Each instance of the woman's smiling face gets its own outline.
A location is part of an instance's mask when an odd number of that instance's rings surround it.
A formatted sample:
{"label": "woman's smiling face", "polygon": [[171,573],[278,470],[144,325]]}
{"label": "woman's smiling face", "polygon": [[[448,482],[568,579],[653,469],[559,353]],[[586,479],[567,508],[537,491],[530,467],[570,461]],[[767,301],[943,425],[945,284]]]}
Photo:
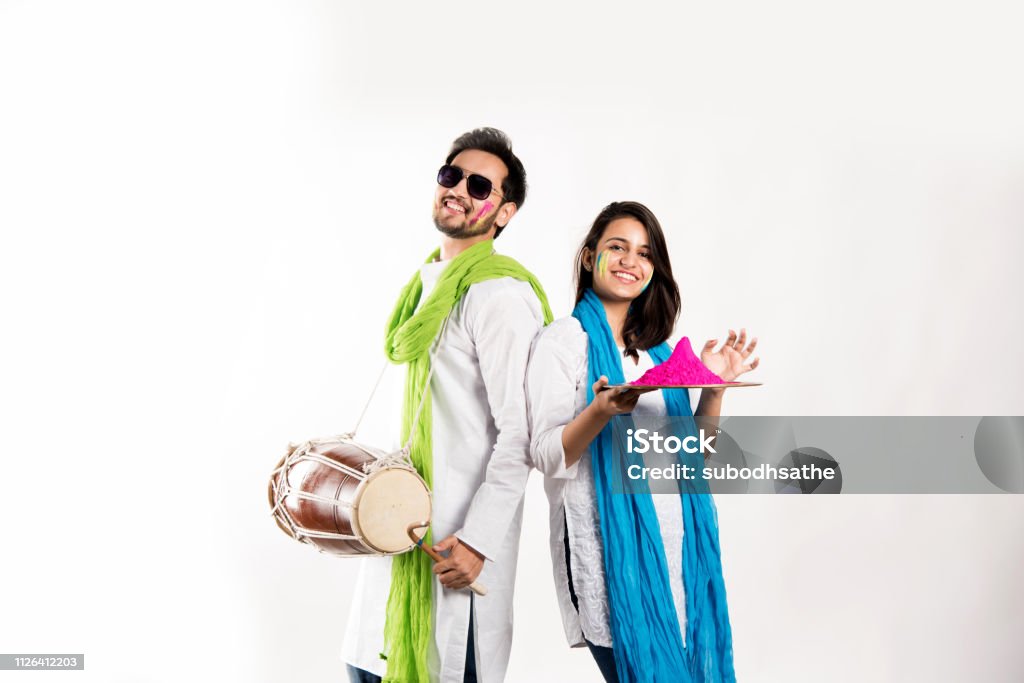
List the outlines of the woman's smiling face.
{"label": "woman's smiling face", "polygon": [[587,250],[584,254],[584,265],[593,272],[593,285],[595,292],[601,299],[611,301],[633,301],[645,290],[653,276],[653,266],[650,259],[650,251],[647,232],[641,222],[631,217],[622,217],[610,222],[599,239],[595,250]]}

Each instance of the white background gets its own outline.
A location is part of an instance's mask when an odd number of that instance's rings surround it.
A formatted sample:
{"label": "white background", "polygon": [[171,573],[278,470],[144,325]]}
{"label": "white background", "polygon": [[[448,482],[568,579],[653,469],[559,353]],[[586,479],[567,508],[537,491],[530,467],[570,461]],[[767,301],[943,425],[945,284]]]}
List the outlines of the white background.
{"label": "white background", "polygon": [[[497,245],[542,278],[557,316],[571,309],[571,258],[590,221],[607,201],[632,198],[648,204],[663,222],[685,305],[678,333],[701,341],[743,324],[761,338],[760,388],[729,392],[726,414],[807,415],[1024,414],[1020,253],[1024,247],[1024,92],[1020,87],[1022,11],[1012,2],[704,3],[523,3],[135,2],[45,3],[0,1],[0,285],[2,290],[0,652],[86,652],[85,673],[33,674],[34,681],[343,681],[338,655],[353,584],[354,562],[321,556],[281,535],[267,514],[265,481],[287,442],[349,429],[380,366],[383,325],[400,286],[438,241],[428,213],[436,171],[455,135],[481,124],[506,129],[529,173],[530,196]],[[1022,681],[1024,498],[1017,496],[720,497],[717,502],[740,681]],[[510,681],[598,680],[589,654],[567,649],[557,614],[546,546],[546,502],[536,475],[528,491]],[[386,393],[370,422],[386,435]]]}

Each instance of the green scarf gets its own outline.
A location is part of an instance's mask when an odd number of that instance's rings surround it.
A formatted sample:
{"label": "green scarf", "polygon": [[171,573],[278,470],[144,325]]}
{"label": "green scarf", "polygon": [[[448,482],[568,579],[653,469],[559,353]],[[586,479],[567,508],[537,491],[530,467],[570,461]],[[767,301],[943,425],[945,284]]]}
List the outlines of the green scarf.
{"label": "green scarf", "polygon": [[[430,366],[429,350],[444,320],[471,285],[495,278],[510,277],[530,283],[542,306],[545,324],[551,323],[552,316],[543,288],[534,276],[514,259],[493,253],[493,240],[485,240],[463,251],[446,268],[426,301],[417,309],[423,287],[419,272],[415,273],[401,292],[388,325],[385,343],[386,355],[393,363],[408,363],[403,405],[402,440],[408,439],[419,401],[424,391]],[[394,556],[385,628],[385,647],[387,651],[387,671],[385,682],[407,683],[428,681],[427,656],[431,635],[432,591],[433,577],[431,560],[424,552],[412,552]],[[428,485],[432,490],[432,421],[430,396],[428,392],[411,446],[411,460]],[[437,260],[439,249],[426,262]],[[423,543],[432,543],[429,531]]]}

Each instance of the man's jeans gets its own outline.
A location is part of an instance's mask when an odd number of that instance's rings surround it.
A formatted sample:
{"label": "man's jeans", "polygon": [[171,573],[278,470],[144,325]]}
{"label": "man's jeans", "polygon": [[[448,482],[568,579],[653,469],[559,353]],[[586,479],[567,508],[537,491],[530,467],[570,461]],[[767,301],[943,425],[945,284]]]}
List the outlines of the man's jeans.
{"label": "man's jeans", "polygon": [[[473,623],[472,608],[471,606],[464,679],[464,683],[477,683],[475,650],[473,631]],[[346,664],[347,670],[349,675],[350,683],[381,683],[381,677],[361,669],[355,667],[350,664]]]}

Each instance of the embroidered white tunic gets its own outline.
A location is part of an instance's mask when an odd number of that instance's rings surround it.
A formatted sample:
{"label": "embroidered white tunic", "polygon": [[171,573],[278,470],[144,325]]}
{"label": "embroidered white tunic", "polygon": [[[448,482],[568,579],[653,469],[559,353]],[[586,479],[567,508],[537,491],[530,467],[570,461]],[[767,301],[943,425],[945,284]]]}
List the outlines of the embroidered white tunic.
{"label": "embroidered white tunic", "polygon": [[[471,599],[470,590],[446,590],[434,576],[434,641],[428,661],[432,680],[459,682],[463,680],[470,612],[473,606],[477,674],[480,683],[495,683],[505,678],[512,638],[512,601],[522,515],[522,499],[531,467],[523,381],[531,343],[543,325],[542,308],[529,283],[512,278],[498,278],[472,285],[454,309],[434,359],[431,379],[433,454],[433,537],[436,541],[453,534],[485,556],[485,564],[478,580],[488,588],[487,596]],[[347,663],[382,676],[385,672],[383,632],[391,577],[391,558],[363,558],[341,656]],[[429,263],[421,267],[423,290],[420,301],[424,302],[450,261]]]}
{"label": "embroidered white tunic", "polygon": [[[545,487],[550,509],[550,546],[555,584],[567,639],[572,647],[583,647],[585,639],[596,645],[610,647],[613,643],[609,619],[602,541],[589,448],[575,465],[566,469],[562,441],[563,428],[586,407],[588,380],[588,338],[577,319],[569,317],[556,320],[539,334],[532,347],[526,383],[531,433],[531,451],[534,464],[545,476]],[[683,526],[680,496],[652,495],[664,545],[672,593],[683,637],[685,642],[685,595],[682,580],[682,548]],[[667,409],[661,391],[642,394],[633,412],[635,416],[665,416]],[[634,381],[655,364],[646,352],[640,352],[638,365],[625,356],[622,363],[625,381]],[[579,608],[573,606],[569,589],[564,540],[568,532],[572,581]]]}

